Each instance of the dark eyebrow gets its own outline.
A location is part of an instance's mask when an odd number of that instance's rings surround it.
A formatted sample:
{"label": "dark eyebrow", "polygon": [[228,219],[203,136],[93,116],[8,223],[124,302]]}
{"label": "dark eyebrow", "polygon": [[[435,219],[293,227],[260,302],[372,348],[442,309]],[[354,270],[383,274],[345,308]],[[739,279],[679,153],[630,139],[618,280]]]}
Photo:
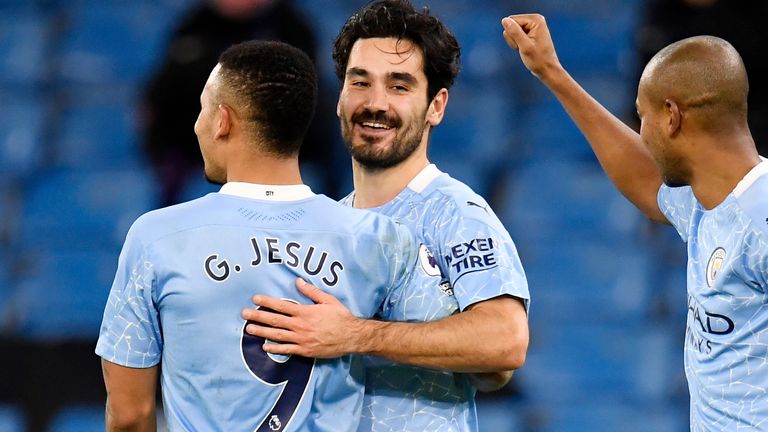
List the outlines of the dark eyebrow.
{"label": "dark eyebrow", "polygon": [[368,77],[369,75],[368,71],[364,69],[355,67],[352,67],[347,70],[346,75],[348,77],[353,76],[364,77]]}
{"label": "dark eyebrow", "polygon": [[416,85],[417,81],[415,77],[411,73],[397,72],[393,72],[389,74],[389,78],[396,81],[399,81],[412,86]]}

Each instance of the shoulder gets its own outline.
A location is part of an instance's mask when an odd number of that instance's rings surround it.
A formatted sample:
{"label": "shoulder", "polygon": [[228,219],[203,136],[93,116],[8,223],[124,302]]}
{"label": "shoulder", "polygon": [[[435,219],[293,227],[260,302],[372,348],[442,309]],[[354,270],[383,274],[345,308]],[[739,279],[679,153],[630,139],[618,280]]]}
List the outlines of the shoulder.
{"label": "shoulder", "polygon": [[768,171],[747,184],[740,184],[734,193],[738,207],[751,223],[753,227],[764,235],[768,235]]}
{"label": "shoulder", "polygon": [[497,230],[502,230],[503,226],[495,213],[489,204],[484,198],[462,182],[444,174],[433,182],[430,186],[421,192],[422,199],[426,201],[439,218],[452,224],[461,224],[471,222],[488,225]]}
{"label": "shoulder", "polygon": [[380,213],[365,209],[360,209],[351,207],[351,201],[344,201],[351,198],[348,196],[338,202],[324,196],[322,196],[318,204],[324,207],[323,215],[327,220],[329,230],[365,238],[369,236],[378,236],[385,235],[393,230],[397,230],[398,223],[388,216]]}
{"label": "shoulder", "polygon": [[199,225],[206,219],[206,215],[211,215],[205,210],[216,207],[210,205],[215,199],[212,193],[201,198],[167,207],[153,210],[142,215],[132,224],[128,235],[134,239],[139,239],[145,243],[150,243],[171,234]]}

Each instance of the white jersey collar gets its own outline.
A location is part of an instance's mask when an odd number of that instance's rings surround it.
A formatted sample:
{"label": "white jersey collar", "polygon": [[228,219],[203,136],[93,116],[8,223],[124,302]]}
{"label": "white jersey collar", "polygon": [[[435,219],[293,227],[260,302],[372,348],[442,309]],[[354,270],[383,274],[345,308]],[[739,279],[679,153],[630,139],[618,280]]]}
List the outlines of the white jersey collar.
{"label": "white jersey collar", "polygon": [[751,169],[739,183],[738,183],[733,192],[734,196],[738,197],[746,190],[760,177],[768,173],[768,160],[761,157],[762,162],[757,165]]}
{"label": "white jersey collar", "polygon": [[234,196],[246,198],[273,201],[297,201],[316,196],[307,185],[268,185],[240,182],[228,182],[221,187],[219,193]]}
{"label": "white jersey collar", "polygon": [[444,173],[438,169],[435,164],[430,164],[424,168],[408,183],[407,187],[417,193],[421,193],[430,183],[438,177]]}

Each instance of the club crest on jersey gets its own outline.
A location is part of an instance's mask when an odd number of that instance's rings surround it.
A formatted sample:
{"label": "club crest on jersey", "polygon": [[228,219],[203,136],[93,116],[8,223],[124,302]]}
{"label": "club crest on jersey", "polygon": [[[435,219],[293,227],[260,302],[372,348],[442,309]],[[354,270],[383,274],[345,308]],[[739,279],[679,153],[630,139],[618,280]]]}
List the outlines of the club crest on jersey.
{"label": "club crest on jersey", "polygon": [[441,271],[437,264],[437,261],[429,251],[424,244],[421,244],[419,248],[419,260],[423,269],[427,275],[435,277],[441,275]]}
{"label": "club crest on jersey", "polygon": [[722,247],[718,247],[712,254],[709,259],[706,269],[706,275],[707,283],[710,288],[714,285],[715,280],[724,262],[726,255],[726,251]]}

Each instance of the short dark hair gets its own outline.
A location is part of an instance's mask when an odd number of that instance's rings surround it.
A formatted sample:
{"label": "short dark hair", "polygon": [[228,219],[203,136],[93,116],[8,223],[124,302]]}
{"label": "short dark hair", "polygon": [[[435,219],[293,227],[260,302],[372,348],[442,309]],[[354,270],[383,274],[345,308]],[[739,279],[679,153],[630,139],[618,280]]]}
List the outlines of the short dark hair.
{"label": "short dark hair", "polygon": [[424,58],[424,70],[428,83],[427,96],[430,101],[441,88],[450,89],[460,69],[460,48],[453,34],[435,17],[431,15],[427,6],[418,12],[408,0],[380,0],[373,2],[359,10],[346,21],[334,43],[333,56],[337,78],[343,83],[351,49],[358,39],[375,38],[393,38],[409,40],[421,48]]}
{"label": "short dark hair", "polygon": [[317,76],[312,62],[304,52],[288,44],[274,41],[247,41],[232,46],[222,53],[218,62],[222,66],[220,71],[223,81],[237,101],[243,104],[247,118],[254,123],[253,131],[267,141],[265,150],[277,155],[286,156],[297,154],[314,114],[317,101]]}

